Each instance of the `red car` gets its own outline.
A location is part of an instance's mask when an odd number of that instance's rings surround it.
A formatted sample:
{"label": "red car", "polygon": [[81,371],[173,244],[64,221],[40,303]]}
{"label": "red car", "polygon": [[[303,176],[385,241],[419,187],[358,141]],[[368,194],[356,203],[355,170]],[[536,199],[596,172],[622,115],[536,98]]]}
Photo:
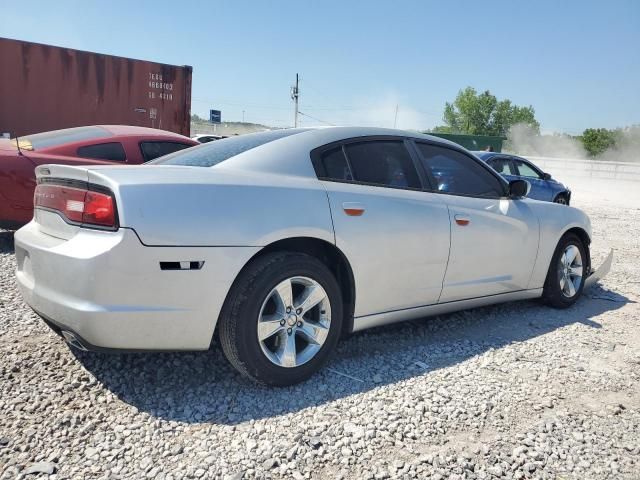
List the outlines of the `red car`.
{"label": "red car", "polygon": [[199,144],[190,138],[167,131],[135,126],[108,126],[103,125],[71,128],[10,139],[0,139],[0,228],[9,229],[16,229],[30,221],[33,215],[33,196],[36,183],[34,171],[35,167],[42,164],[86,165],[91,164],[139,164],[173,152]]}

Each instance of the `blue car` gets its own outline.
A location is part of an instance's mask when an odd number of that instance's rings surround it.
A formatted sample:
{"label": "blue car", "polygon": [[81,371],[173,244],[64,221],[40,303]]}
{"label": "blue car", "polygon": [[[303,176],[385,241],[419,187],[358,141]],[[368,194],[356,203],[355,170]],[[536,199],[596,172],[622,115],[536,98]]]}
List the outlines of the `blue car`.
{"label": "blue car", "polygon": [[512,155],[493,152],[479,151],[475,151],[474,154],[490,166],[508,180],[523,179],[528,181],[531,185],[531,189],[528,197],[535,199],[569,205],[571,197],[571,192],[569,188],[551,177],[551,175],[542,171],[532,163],[524,158]]}

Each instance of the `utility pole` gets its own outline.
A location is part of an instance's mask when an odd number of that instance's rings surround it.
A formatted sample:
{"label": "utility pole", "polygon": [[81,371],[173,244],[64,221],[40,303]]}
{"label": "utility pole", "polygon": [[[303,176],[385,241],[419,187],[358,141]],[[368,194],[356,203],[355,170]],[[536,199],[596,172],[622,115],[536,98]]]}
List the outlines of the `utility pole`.
{"label": "utility pole", "polygon": [[394,127],[395,129],[397,124],[398,108],[398,104],[396,104],[394,120]]}
{"label": "utility pole", "polygon": [[245,110],[242,110],[242,123],[246,122],[245,121]]}
{"label": "utility pole", "polygon": [[300,75],[296,74],[296,80],[295,84],[296,85],[291,88],[291,97],[294,101],[295,110],[294,111],[294,128],[297,128],[298,124],[298,110],[299,88],[299,76]]}

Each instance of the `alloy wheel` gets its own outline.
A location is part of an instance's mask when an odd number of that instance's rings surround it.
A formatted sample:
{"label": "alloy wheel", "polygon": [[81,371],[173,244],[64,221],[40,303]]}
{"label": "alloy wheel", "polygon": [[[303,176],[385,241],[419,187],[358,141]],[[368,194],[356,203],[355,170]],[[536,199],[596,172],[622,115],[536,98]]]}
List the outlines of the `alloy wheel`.
{"label": "alloy wheel", "polygon": [[582,256],[578,247],[570,243],[565,249],[559,260],[558,270],[558,274],[560,285],[560,289],[563,295],[568,298],[574,297],[580,288],[583,278],[584,270],[582,260]]}
{"label": "alloy wheel", "polygon": [[298,276],[285,279],[273,288],[263,303],[257,321],[258,338],[263,353],[275,365],[287,368],[297,367],[309,361],[319,352],[328,337],[331,320],[331,311],[329,298],[323,287],[316,281],[310,278]]}

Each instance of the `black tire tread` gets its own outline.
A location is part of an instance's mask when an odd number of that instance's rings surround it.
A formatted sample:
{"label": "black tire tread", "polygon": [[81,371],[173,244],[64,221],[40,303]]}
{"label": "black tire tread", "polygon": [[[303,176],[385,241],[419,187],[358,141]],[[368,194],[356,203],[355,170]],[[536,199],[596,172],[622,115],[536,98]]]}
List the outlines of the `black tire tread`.
{"label": "black tire tread", "polygon": [[[243,360],[238,348],[238,340],[240,333],[240,326],[237,320],[241,314],[242,307],[254,294],[254,285],[262,276],[284,264],[292,265],[296,263],[303,265],[312,263],[314,267],[323,269],[333,278],[332,274],[325,265],[314,257],[303,253],[287,251],[268,253],[252,261],[241,273],[232,286],[221,312],[218,324],[220,342],[224,355],[234,368],[244,376],[259,384],[280,386],[287,384],[279,381],[266,380],[258,376]],[[340,319],[331,318],[337,322],[340,328]],[[338,297],[338,303],[342,306],[342,299]],[[335,313],[341,314],[341,310]]]}
{"label": "black tire tread", "polygon": [[573,305],[581,295],[584,287],[584,278],[579,290],[573,298],[569,299],[563,295],[556,280],[556,270],[559,257],[566,246],[570,243],[574,243],[581,246],[581,253],[583,256],[583,263],[586,267],[589,263],[586,257],[588,251],[579,236],[573,233],[567,233],[560,239],[552,257],[548,272],[545,281],[543,289],[542,301],[549,306],[558,309],[565,309]]}

